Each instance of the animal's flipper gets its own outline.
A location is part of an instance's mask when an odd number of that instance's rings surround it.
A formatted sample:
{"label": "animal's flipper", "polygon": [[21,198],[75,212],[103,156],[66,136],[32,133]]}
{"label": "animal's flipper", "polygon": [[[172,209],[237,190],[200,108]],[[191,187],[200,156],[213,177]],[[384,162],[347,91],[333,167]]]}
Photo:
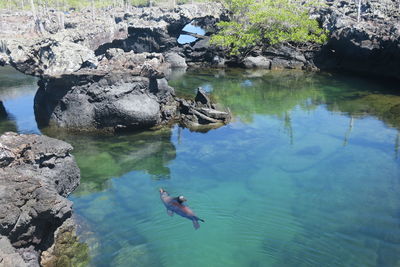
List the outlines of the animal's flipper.
{"label": "animal's flipper", "polygon": [[205,221],[202,219],[196,216],[195,219],[204,223]]}
{"label": "animal's flipper", "polygon": [[168,209],[166,210],[168,215],[172,217],[174,213],[174,212]]}
{"label": "animal's flipper", "polygon": [[192,220],[194,228],[197,230],[199,227],[200,229],[200,224],[199,224],[197,219],[194,219]]}

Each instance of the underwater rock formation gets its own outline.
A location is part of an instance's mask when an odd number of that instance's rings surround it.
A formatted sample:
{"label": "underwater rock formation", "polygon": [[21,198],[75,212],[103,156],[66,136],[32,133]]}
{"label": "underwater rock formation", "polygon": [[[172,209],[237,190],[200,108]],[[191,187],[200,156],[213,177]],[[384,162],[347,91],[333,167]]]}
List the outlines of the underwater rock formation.
{"label": "underwater rock formation", "polygon": [[65,142],[44,136],[32,135],[24,135],[8,132],[0,137],[0,259],[0,264],[2,259],[19,262],[21,257],[27,266],[38,266],[38,260],[40,252],[51,246],[53,242],[53,235],[57,228],[62,225],[65,220],[71,217],[72,211],[72,203],[65,198],[78,186],[80,177],[79,169],[71,153],[72,147]]}

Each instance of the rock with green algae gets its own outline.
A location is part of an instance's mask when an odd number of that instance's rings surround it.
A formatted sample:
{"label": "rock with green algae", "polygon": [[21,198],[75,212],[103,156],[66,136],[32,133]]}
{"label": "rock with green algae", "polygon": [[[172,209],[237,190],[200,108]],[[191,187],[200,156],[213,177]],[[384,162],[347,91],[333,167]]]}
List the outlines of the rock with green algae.
{"label": "rock with green algae", "polygon": [[46,267],[80,267],[87,266],[90,260],[89,251],[87,244],[80,242],[76,234],[76,226],[72,218],[70,218],[64,222],[62,226],[54,233],[54,237],[55,243],[47,250],[41,253],[41,266]]}

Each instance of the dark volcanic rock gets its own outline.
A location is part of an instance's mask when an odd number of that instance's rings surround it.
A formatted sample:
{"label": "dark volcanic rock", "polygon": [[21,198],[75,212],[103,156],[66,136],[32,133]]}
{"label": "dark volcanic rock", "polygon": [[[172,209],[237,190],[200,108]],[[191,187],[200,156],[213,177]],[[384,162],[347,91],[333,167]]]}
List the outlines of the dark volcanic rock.
{"label": "dark volcanic rock", "polygon": [[[18,252],[24,260],[33,266],[37,265],[39,253],[50,246],[53,242],[53,233],[72,213],[72,203],[65,198],[79,185],[79,170],[73,157],[70,153],[72,147],[64,142],[44,136],[32,135],[21,135],[13,133],[6,133],[0,137],[0,237],[7,240],[0,241],[4,246],[8,248],[6,252],[2,251],[1,253],[9,255]],[[12,245],[14,252],[9,248],[8,243]]]}
{"label": "dark volcanic rock", "polygon": [[132,75],[131,73],[117,73],[103,75],[71,75],[58,78],[50,78],[40,81],[40,87],[35,97],[35,102],[34,106],[36,119],[40,126],[52,126],[66,128],[73,130],[87,131],[102,129],[110,130],[135,129],[142,129],[160,125],[170,120],[175,113],[176,105],[173,98],[174,92],[172,88],[167,85],[165,79],[150,78]]}
{"label": "dark volcanic rock", "polygon": [[[34,107],[36,119],[40,127],[50,126],[79,131],[90,131],[101,130],[114,131],[146,129],[166,124],[178,117],[177,110],[180,100],[175,98],[174,89],[168,85],[167,81],[164,77],[164,70],[170,66],[166,63],[162,54],[152,53],[146,53],[136,54],[132,52],[127,53],[120,49],[108,49],[104,57],[99,60],[97,69],[85,69],[70,75],[64,75],[60,77],[43,77],[39,83],[39,89],[36,94]],[[193,113],[201,112],[191,118],[198,118],[203,117],[200,124],[211,123],[215,125],[222,121],[213,117],[223,115],[207,110],[201,111],[197,109],[197,99],[192,106]],[[211,105],[208,99],[205,107],[210,109]]]}
{"label": "dark volcanic rock", "polygon": [[194,101],[182,99],[178,99],[179,103],[179,111],[180,113],[179,118],[182,125],[191,129],[201,131],[219,127],[228,123],[231,119],[231,115],[229,111],[222,111],[218,110],[211,102],[209,98],[203,90],[202,88],[198,88],[197,94]]}
{"label": "dark volcanic rock", "polygon": [[48,126],[66,128],[71,130],[88,131],[103,129],[113,131],[127,129],[144,129],[163,124],[172,119],[176,109],[176,104],[173,98],[174,94],[173,88],[169,87],[164,77],[163,71],[168,65],[161,54],[151,53],[136,54],[132,52],[126,53],[119,49],[109,49],[105,55],[99,61],[97,69],[84,69],[76,73],[59,77],[52,77],[42,78],[39,83],[39,89],[36,94],[34,108],[37,121],[40,127]]}
{"label": "dark volcanic rock", "polygon": [[319,68],[328,69],[346,70],[365,74],[369,74],[400,79],[400,12],[398,1],[392,0],[370,0],[366,2],[363,1],[361,18],[360,22],[357,22],[357,7],[353,1],[340,1],[340,3],[332,2],[328,7],[318,11],[318,15],[323,26],[331,32],[330,39],[327,45],[323,47],[319,57],[314,61]]}

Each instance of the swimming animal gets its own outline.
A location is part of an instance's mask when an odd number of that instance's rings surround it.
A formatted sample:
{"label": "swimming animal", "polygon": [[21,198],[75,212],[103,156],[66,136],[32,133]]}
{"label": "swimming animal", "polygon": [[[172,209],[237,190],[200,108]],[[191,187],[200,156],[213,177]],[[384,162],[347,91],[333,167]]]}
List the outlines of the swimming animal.
{"label": "swimming animal", "polygon": [[183,196],[175,197],[173,197],[169,196],[168,192],[161,188],[159,189],[160,195],[160,197],[167,210],[167,214],[172,217],[174,213],[175,213],[190,220],[192,220],[194,228],[197,229],[201,226],[200,225],[198,221],[205,222],[203,219],[201,219],[195,215],[193,211],[187,206],[182,203],[186,201],[186,200]]}

